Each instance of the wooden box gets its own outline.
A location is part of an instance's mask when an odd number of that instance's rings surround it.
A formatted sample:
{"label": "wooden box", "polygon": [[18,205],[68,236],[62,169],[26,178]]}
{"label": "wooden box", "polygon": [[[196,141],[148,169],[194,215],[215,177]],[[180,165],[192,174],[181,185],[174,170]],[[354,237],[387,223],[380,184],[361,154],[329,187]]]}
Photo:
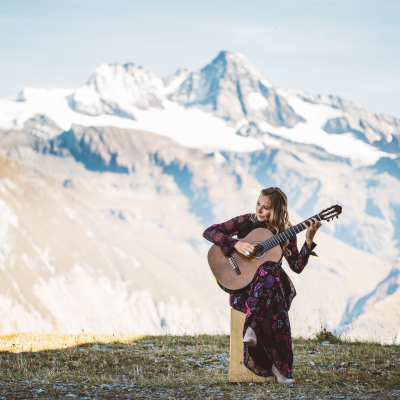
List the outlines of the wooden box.
{"label": "wooden box", "polygon": [[246,382],[269,383],[274,383],[274,377],[261,377],[255,374],[245,367],[243,360],[243,351],[244,347],[243,340],[243,329],[246,315],[231,308],[230,346],[230,382]]}

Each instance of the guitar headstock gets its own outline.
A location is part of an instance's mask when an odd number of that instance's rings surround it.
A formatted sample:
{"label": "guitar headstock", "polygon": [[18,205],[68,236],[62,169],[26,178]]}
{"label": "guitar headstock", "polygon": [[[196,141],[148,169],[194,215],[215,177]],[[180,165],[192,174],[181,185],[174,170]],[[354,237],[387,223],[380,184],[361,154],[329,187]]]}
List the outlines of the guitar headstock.
{"label": "guitar headstock", "polygon": [[321,211],[318,215],[321,219],[321,220],[325,220],[329,222],[331,220],[336,217],[337,219],[342,212],[342,207],[338,205],[333,205]]}

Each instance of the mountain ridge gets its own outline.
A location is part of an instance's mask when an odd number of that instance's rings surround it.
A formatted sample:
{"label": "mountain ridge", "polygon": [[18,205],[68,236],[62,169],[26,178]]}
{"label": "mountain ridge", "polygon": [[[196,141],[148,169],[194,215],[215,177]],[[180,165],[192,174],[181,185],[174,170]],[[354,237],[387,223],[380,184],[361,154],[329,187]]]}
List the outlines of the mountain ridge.
{"label": "mountain ridge", "polygon": [[[130,63],[123,65],[101,65],[86,84],[77,89],[26,89],[18,96],[0,100],[0,153],[9,161],[26,168],[32,181],[33,193],[40,194],[40,185],[46,188],[53,221],[37,220],[38,228],[30,231],[42,241],[25,254],[11,238],[14,227],[1,233],[5,243],[0,245],[3,269],[11,271],[16,260],[29,268],[51,269],[50,254],[59,254],[55,259],[64,270],[42,276],[34,294],[24,280],[13,282],[38,307],[31,313],[38,320],[57,317],[57,309],[45,311],[37,301],[47,303],[66,284],[65,295],[68,300],[84,286],[67,286],[81,276],[97,297],[105,294],[100,271],[105,271],[105,281],[120,317],[141,315],[129,298],[139,300],[143,294],[145,307],[154,302],[169,310],[171,317],[155,310],[144,325],[153,332],[177,331],[175,313],[186,312],[187,319],[205,317],[196,329],[226,331],[227,312],[221,296],[215,294],[204,277],[202,291],[211,293],[223,322],[219,323],[201,303],[201,294],[191,297],[190,286],[177,297],[174,287],[165,275],[168,289],[163,299],[157,298],[161,283],[157,270],[129,247],[129,234],[140,236],[140,229],[153,229],[165,249],[171,245],[178,253],[181,245],[195,260],[193,274],[209,273],[205,267],[206,246],[201,237],[202,229],[211,224],[251,210],[261,187],[280,186],[288,196],[292,215],[310,216],[336,202],[343,206],[343,218],[321,228],[320,259],[312,260],[304,276],[297,284],[299,295],[297,313],[302,318],[306,309],[314,326],[318,325],[318,293],[324,297],[324,319],[328,327],[357,336],[355,327],[368,326],[369,315],[380,321],[376,311],[384,304],[392,306],[400,294],[396,276],[390,276],[400,253],[400,209],[399,148],[399,120],[368,112],[336,96],[324,96],[274,87],[261,72],[241,55],[222,51],[209,65],[196,71],[181,70],[164,80]],[[65,260],[56,250],[63,239],[55,234],[58,245],[45,245],[50,239],[40,226],[59,227],[54,220],[64,221],[71,231],[67,236],[73,238],[74,207],[78,207],[82,226],[76,234],[96,253],[104,255],[98,268],[88,256],[84,264],[76,261],[74,253]],[[14,221],[17,214],[19,222],[31,226],[33,217],[18,210],[18,204],[28,208],[34,206],[13,194],[13,184],[21,187],[12,173],[1,182],[0,197],[8,206],[0,210],[0,221]],[[335,281],[341,287],[342,306],[336,308],[326,305],[336,294],[324,283],[318,291],[314,273],[319,271],[326,282]],[[147,266],[149,279],[145,288],[137,284],[137,276],[132,271],[129,286],[121,277],[138,264]],[[103,222],[103,229],[112,232],[121,229],[121,245],[93,224],[96,219]],[[86,308],[79,313],[73,301],[67,320],[77,328],[73,313],[78,312],[80,321],[90,312]],[[176,276],[176,268],[185,268],[182,259],[177,266],[168,258],[170,274]],[[396,330],[388,321],[378,336],[385,342],[385,329]],[[12,298],[17,308],[21,306],[21,297],[16,290]],[[343,261],[329,246],[341,248]],[[363,268],[356,264],[358,258],[365,263],[365,274],[361,276]],[[302,321],[297,321],[297,332],[303,332]],[[93,314],[100,315],[96,306],[90,302]],[[118,286],[126,297],[117,299]],[[126,315],[121,311],[124,307],[133,310]],[[57,307],[69,307],[60,300]],[[68,324],[58,319],[64,330]],[[63,212],[72,221],[66,222]],[[125,329],[136,326],[130,322]],[[29,195],[31,203],[36,194]]]}

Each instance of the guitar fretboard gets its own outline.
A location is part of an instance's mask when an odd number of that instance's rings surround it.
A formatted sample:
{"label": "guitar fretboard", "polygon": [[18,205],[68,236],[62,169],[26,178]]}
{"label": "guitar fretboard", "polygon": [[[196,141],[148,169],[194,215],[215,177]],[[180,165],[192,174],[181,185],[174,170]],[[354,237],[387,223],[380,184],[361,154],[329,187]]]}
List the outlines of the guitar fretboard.
{"label": "guitar fretboard", "polygon": [[[278,245],[293,236],[306,229],[306,228],[302,223],[298,223],[300,224],[295,225],[283,232],[282,232],[275,236],[263,242],[259,243],[256,247],[257,248],[261,247],[263,251],[266,251]],[[322,221],[319,215],[318,214],[308,219],[316,218],[318,221]],[[304,223],[308,220],[305,220]]]}

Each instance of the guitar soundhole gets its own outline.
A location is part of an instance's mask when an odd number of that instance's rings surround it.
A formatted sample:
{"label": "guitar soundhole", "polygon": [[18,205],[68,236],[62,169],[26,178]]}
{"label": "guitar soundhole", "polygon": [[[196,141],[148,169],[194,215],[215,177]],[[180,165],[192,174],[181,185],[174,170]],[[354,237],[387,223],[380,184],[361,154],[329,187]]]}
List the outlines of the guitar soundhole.
{"label": "guitar soundhole", "polygon": [[[256,249],[255,253],[253,254],[253,258],[259,259],[264,257],[266,253],[266,251],[264,251],[261,249]],[[256,246],[262,242],[253,242],[252,245]]]}

